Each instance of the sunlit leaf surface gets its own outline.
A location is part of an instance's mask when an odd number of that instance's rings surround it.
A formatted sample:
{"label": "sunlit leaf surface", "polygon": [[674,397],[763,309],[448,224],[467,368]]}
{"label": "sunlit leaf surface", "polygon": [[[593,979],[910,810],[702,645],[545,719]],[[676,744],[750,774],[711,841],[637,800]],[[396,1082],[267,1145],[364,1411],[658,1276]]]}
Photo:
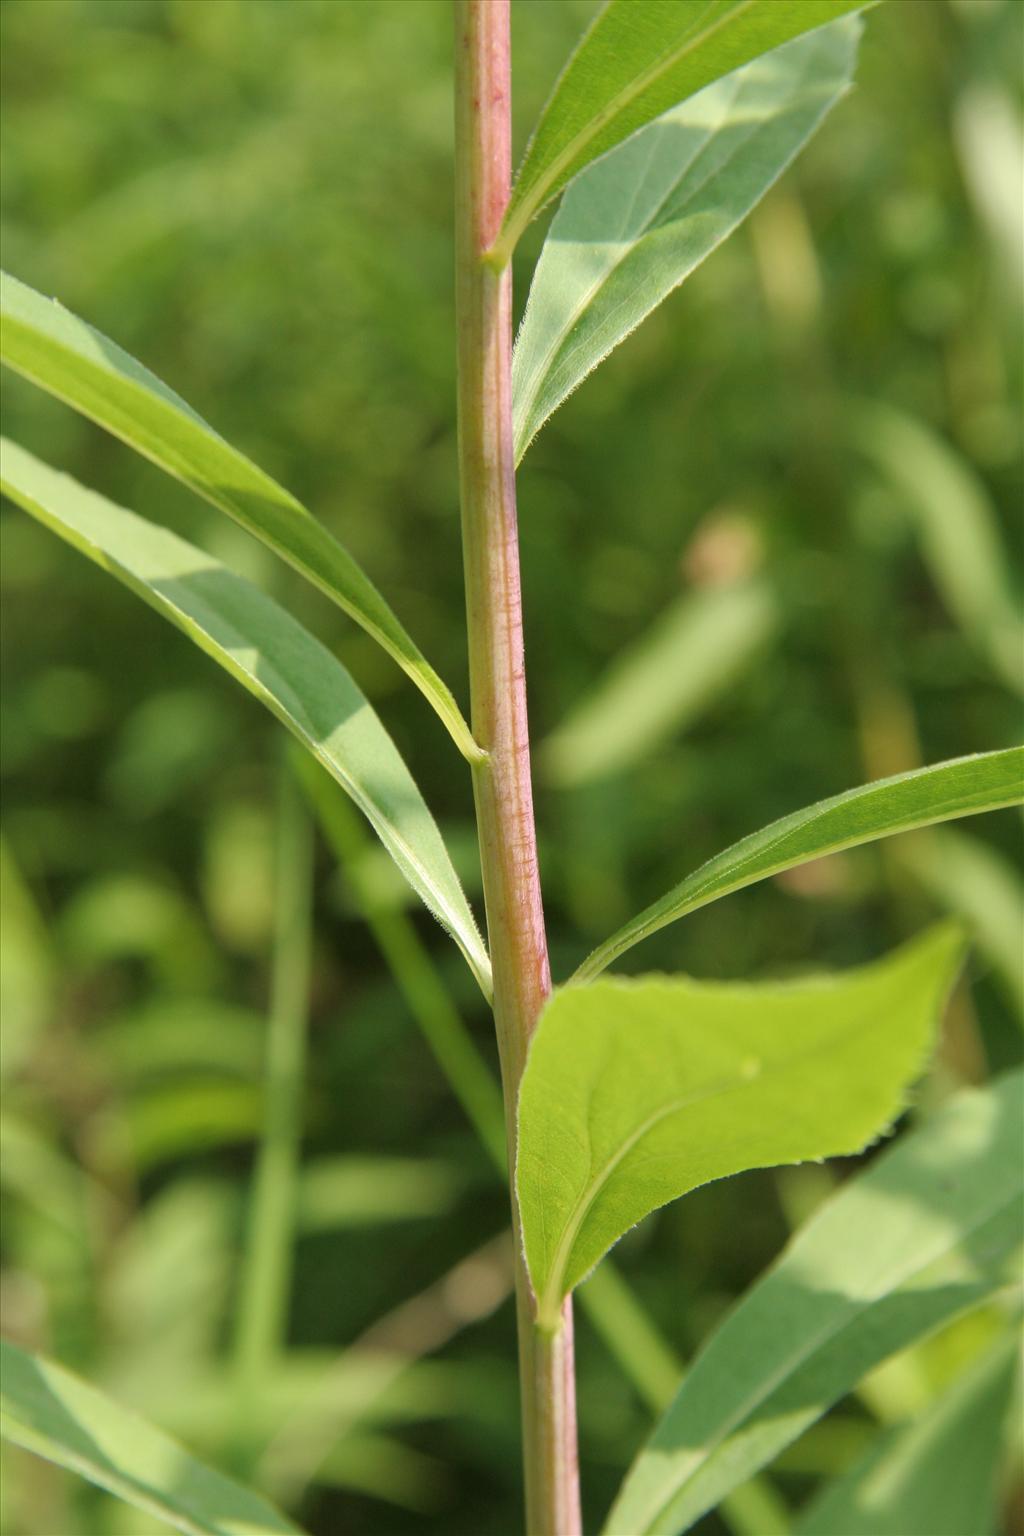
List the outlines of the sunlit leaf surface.
{"label": "sunlit leaf surface", "polygon": [[782,818],[716,856],[599,946],[577,971],[575,980],[592,978],[633,945],[673,921],[726,894],[823,855],[917,827],[1011,805],[1024,800],[1024,748],[1013,748],[956,759],[877,781]]}
{"label": "sunlit leaf surface", "polygon": [[259,1496],[192,1457],[174,1440],[53,1362],[24,1352],[7,1342],[0,1342],[0,1430],[5,1438],[92,1481],[189,1536],[298,1536],[299,1529]]}
{"label": "sunlit leaf surface", "polygon": [[517,460],[549,416],[623,339],[731,233],[779,176],[851,83],[861,23],[849,16],[759,58],[676,106],[583,172],[567,192],[546,239],[534,276],[514,355],[513,404]]}
{"label": "sunlit leaf surface", "polygon": [[844,1477],[833,1483],[798,1522],[798,1536],[904,1536],[910,1532],[927,1532],[929,1536],[958,1536],[997,1530],[997,1481],[1003,1454],[1005,1421],[1013,1392],[1018,1352],[1017,1332],[1013,1328],[920,1417],[901,1430],[881,1435],[862,1461]]}
{"label": "sunlit leaf surface", "polygon": [[19,446],[3,440],[1,484],[7,495],[156,608],[273,712],[313,754],[360,807],[410,884],[454,937],[486,993],[491,989],[489,963],[473,918],[439,832],[405,764],[374,711],[339,662],[288,613],[259,590],[186,541],[137,517],[46,466]]}
{"label": "sunlit leaf surface", "polygon": [[677,1536],[795,1439],[876,1365],[994,1293],[1004,1282],[1022,1238],[1024,1163],[1019,1154],[1024,1130],[1024,1076],[1014,1072],[986,1090],[966,1090],[835,1194],[789,1244],[779,1261],[758,1281],[707,1342],[655,1432],[634,1463],[605,1525],[606,1536]]}
{"label": "sunlit leaf surface", "polygon": [[801,34],[865,6],[870,0],[610,0],[582,39],[558,81],[532,137],[516,179],[498,247],[508,253],[531,218],[585,166],[673,106],[738,67]]}
{"label": "sunlit leaf surface", "polygon": [[540,1016],[520,1090],[517,1177],[525,1249],[543,1323],[555,1325],[563,1296],[579,1283],[615,1241],[649,1212],[704,1183],[748,1169],[858,1152],[890,1125],[905,1105],[907,1089],[926,1063],[943,1001],[964,948],[960,929],[945,924],[876,964],[840,975],[766,985],[710,983],[667,977],[607,980],[557,991]]}
{"label": "sunlit leaf surface", "polygon": [[288,492],[229,444],[169,388],[119,346],[61,306],[5,273],[0,274],[0,356],[3,362],[98,423],[232,517],[331,597],[390,653],[434,707],[464,754],[471,759],[480,756],[450,691],[431,668],[380,593],[340,543]]}

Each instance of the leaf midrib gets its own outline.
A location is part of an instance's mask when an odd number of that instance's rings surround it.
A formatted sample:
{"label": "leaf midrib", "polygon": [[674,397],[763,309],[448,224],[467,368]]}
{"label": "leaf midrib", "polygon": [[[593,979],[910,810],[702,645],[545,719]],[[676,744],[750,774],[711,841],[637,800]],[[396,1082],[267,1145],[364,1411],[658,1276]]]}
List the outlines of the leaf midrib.
{"label": "leaf midrib", "polygon": [[647,1118],[621,1145],[579,1196],[558,1246],[541,1309],[548,1316],[555,1317],[561,1301],[562,1279],[576,1238],[601,1191],[624,1159],[657,1124],[683,1109],[716,1097],[753,1087],[802,1065],[816,1057],[829,1054],[865,1028],[858,1018],[844,1029],[780,1061],[759,1066],[757,1073],[749,1078],[741,1074],[735,1079],[723,1079],[704,1086],[699,1092],[679,1096],[651,1113]]}
{"label": "leaf midrib", "polygon": [[[607,243],[626,246],[580,297],[570,316],[564,319],[533,374],[536,381],[530,396],[531,413],[553,373],[556,360],[564,366],[572,355],[560,356],[567,339],[596,296],[606,287],[614,275],[651,233],[654,222],[669,199],[706,150],[715,133],[721,130],[721,122],[705,130],[701,141],[685,165],[654,207],[645,217],[642,227],[632,238],[623,236]],[[551,412],[531,430],[530,437],[520,450],[523,454]],[[735,94],[728,108],[735,106],[736,98],[742,87],[742,82],[738,82]],[[705,177],[693,193],[700,191],[710,178]],[[598,358],[587,372],[591,372],[603,358]],[[632,205],[627,212],[627,220],[632,211]],[[656,120],[647,127],[654,129]]]}
{"label": "leaf midrib", "polygon": [[73,1450],[44,1431],[27,1426],[13,1403],[11,1409],[0,1409],[1,1437],[68,1470],[75,1472],[89,1482],[105,1488],[128,1503],[174,1525],[187,1536],[224,1536],[224,1527],[210,1523],[198,1523],[175,1503],[171,1495],[143,1489],[127,1474]]}
{"label": "leaf midrib", "polygon": [[[672,891],[644,912],[630,925],[593,952],[571,978],[574,983],[591,979],[628,949],[676,919],[686,916],[705,902],[704,898],[717,899],[799,863],[827,856],[862,844],[970,814],[973,807],[964,805],[962,797],[948,799],[932,810],[924,820],[908,819],[828,844],[817,851],[755,868],[748,878],[742,874],[757,860],[777,847],[789,834],[809,830],[823,817],[838,807],[845,797],[840,795],[822,805],[817,814],[796,826],[780,831],[772,841],[746,855],[736,865],[730,865],[724,885],[716,887],[716,877],[711,873],[676,906]],[[1022,793],[1019,789],[1007,798],[993,801],[985,795],[978,810],[985,812],[1006,808],[1020,803]],[[917,776],[913,771],[886,782],[893,784]],[[876,786],[863,786],[865,796]],[[941,763],[936,769],[949,766]]]}
{"label": "leaf midrib", "polygon": [[669,54],[638,75],[590,119],[589,123],[553,159],[515,210],[505,232],[506,237],[515,230],[516,237],[546,201],[551,187],[580,150],[601,132],[608,123],[662,76],[719,30],[751,7],[758,0],[738,0],[733,7]]}
{"label": "leaf midrib", "polygon": [[[305,735],[307,749],[333,777],[339,777],[361,812],[385,831],[420,879],[423,893],[429,891],[434,897],[438,917],[453,936],[462,931],[461,914],[454,914],[449,900],[390,818],[367,793],[364,786],[349,773],[341,761],[331,756],[313,728],[302,702],[270,658],[261,652],[264,661],[292,703],[270,691],[259,676],[242,665],[233,650],[251,648],[252,642],[240,633],[228,617],[214,610],[199,596],[194,597],[198,607],[215,614],[219,624],[226,624],[239,643],[232,649],[214,640],[202,622],[175,603],[168,594],[152,585],[148,578],[137,574],[76,529],[76,544],[95,563],[108,570],[112,567],[149,605],[157,609],[194,639],[196,635],[209,636],[210,642],[245,679],[245,687],[279,719],[285,714]],[[72,527],[48,513],[35,501],[27,508],[27,500],[6,481],[0,480],[2,491],[48,526],[55,519],[63,529]],[[486,999],[489,995],[490,967],[479,933],[473,933],[479,944],[474,950],[472,968]],[[225,569],[212,560],[208,569],[215,572]]]}
{"label": "leaf midrib", "polygon": [[993,1204],[937,1251],[932,1251],[924,1261],[899,1273],[896,1279],[855,1302],[852,1310],[836,1321],[827,1324],[793,1357],[778,1367],[714,1432],[714,1438],[696,1453],[697,1459],[688,1468],[683,1478],[646,1521],[638,1536],[647,1536],[656,1520],[666,1512],[731,1433],[760,1405],[816,1352],[855,1324],[863,1312],[907,1285],[935,1264],[982,1226],[1013,1206],[1020,1193],[1019,1186]]}

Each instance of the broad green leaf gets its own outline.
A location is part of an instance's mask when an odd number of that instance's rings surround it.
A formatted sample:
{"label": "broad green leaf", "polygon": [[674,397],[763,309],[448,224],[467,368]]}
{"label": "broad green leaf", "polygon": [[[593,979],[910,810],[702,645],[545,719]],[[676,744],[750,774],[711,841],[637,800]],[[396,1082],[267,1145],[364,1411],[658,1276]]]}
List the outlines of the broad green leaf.
{"label": "broad green leaf", "polygon": [[680,597],[636,644],[618,657],[607,674],[542,746],[540,758],[551,782],[573,787],[625,769],[673,731],[687,724],[728,687],[758,653],[778,623],[777,604],[765,583],[757,579]]}
{"label": "broad green leaf", "polygon": [[1012,805],[1024,801],[1024,748],[1012,748],[956,759],[878,781],[821,802],[770,824],[710,860],[599,946],[576,972],[573,981],[590,980],[636,943],[675,920],[727,894],[823,855],[929,824]]}
{"label": "broad green leaf", "polygon": [[190,1536],[298,1536],[299,1530],[260,1496],[193,1458],[177,1442],[56,1364],[0,1340],[0,1431],[4,1438],[83,1477]]}
{"label": "broad green leaf", "polygon": [[503,228],[494,249],[495,259],[507,259],[531,218],[586,166],[677,103],[762,54],[843,15],[865,8],[871,0],[609,0],[572,54],[542,114],[516,178]]}
{"label": "broad green leaf", "polygon": [[569,189],[553,221],[534,274],[513,363],[513,411],[517,461],[545,421],[594,368],[731,233],[784,170],[851,82],[862,23],[850,16],[798,39],[748,64],[669,111],[584,171]]}
{"label": "broad green leaf", "polygon": [[556,991],[542,1013],[531,1045],[520,1091],[517,1183],[525,1250],[542,1326],[557,1326],[561,1302],[628,1229],[656,1208],[705,1183],[748,1169],[859,1152],[890,1125],[905,1105],[907,1087],[921,1071],[931,1048],[937,1019],[963,948],[960,930],[946,923],[880,962],[837,976],[761,985],[696,982],[687,978],[612,979]]}
{"label": "broad green leaf", "polygon": [[913,522],[923,558],[947,608],[967,638],[990,663],[1005,685],[1024,694],[1024,609],[1012,589],[997,517],[986,488],[960,454],[925,424],[889,406],[873,403],[856,403],[849,416],[850,429],[857,445],[897,490]]}
{"label": "broad green leaf", "polygon": [[863,1460],[815,1501],[797,1525],[799,1536],[903,1536],[912,1531],[931,1536],[990,1536],[998,1527],[996,1499],[1006,1420],[1014,1388],[1019,1343],[1015,1329],[1002,1338],[937,1401],[929,1412],[903,1429],[879,1436]]}
{"label": "broad green leaf", "polygon": [[369,821],[410,884],[459,945],[486,995],[490,994],[490,967],[481,938],[437,828],[407,768],[374,711],[339,662],[283,608],[202,551],[164,529],[157,528],[45,465],[19,446],[2,439],[1,487],[13,500],[129,587],[180,629],[275,714],[346,791]]}
{"label": "broad green leaf", "polygon": [[340,543],[288,492],[224,440],[176,394],[116,344],[76,316],[5,273],[0,273],[0,357],[4,363],[95,421],[230,516],[286,560],[337,603],[386,649],[431,703],[468,761],[482,756],[448,688],[434,672],[376,588]]}
{"label": "broad green leaf", "polygon": [[916,1130],[905,1136],[827,1201],[705,1344],[654,1434],[635,1460],[606,1523],[606,1536],[677,1536],[800,1435],[875,1366],[997,1292],[1015,1265],[1021,1240],[1024,1185],[1024,1074],[1017,1072],[984,1090],[964,1090]]}

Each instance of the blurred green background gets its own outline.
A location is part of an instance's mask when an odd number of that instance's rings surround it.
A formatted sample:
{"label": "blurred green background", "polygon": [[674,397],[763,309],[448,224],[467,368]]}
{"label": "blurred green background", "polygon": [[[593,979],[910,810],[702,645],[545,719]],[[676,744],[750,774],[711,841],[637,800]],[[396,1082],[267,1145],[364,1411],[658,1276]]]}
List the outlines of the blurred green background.
{"label": "blurred green background", "polygon": [[[503,1192],[360,914],[367,889],[380,912],[406,912],[430,958],[411,984],[428,1010],[445,986],[488,1061],[494,1058],[485,1011],[458,956],[369,845],[347,871],[318,843],[308,1072],[287,1349],[244,1413],[231,1360],[248,1193],[261,1122],[281,731],[258,706],[134,597],[10,507],[3,508],[3,1302],[7,1334],[68,1364],[283,1501],[313,1533],[513,1533],[520,1524],[517,1399]],[[1019,734],[1021,433],[1021,27],[1018,0],[895,0],[869,13],[857,86],[756,214],[559,412],[530,451],[520,476],[522,551],[541,854],[555,974],[710,854],[776,816],[871,777],[1010,742]],[[3,0],[3,266],[111,334],[311,507],[364,564],[442,675],[466,698],[453,401],[450,17],[441,0]],[[714,977],[781,975],[874,957],[943,911],[962,911],[978,936],[921,1107],[1021,1056],[1019,816],[1003,813],[841,856],[720,902],[650,940],[632,966]],[[16,379],[4,378],[5,431],[117,501],[186,533],[274,592],[337,651],[383,715],[441,823],[479,911],[469,778],[429,709],[372,642],[246,535],[97,429]],[[716,1184],[646,1222],[616,1250],[620,1270],[683,1358],[845,1168],[809,1168]],[[794,1507],[856,1454],[873,1424],[912,1415],[988,1337],[981,1314],[887,1370],[786,1454],[773,1482]],[[652,1415],[584,1316],[578,1341],[585,1511],[596,1524]],[[144,1536],[145,1517],[17,1452],[5,1457],[4,1529],[11,1536]],[[593,6],[587,0],[514,0],[518,145]],[[521,308],[544,223],[517,256]]]}

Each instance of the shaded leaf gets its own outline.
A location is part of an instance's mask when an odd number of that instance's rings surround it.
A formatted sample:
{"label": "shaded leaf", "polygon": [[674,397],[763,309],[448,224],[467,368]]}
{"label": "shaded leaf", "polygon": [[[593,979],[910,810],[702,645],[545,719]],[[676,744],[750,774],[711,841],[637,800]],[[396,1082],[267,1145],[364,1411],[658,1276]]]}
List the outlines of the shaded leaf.
{"label": "shaded leaf", "polygon": [[882,961],[842,975],[763,985],[696,982],[685,978],[611,979],[556,991],[540,1016],[520,1089],[517,1179],[525,1250],[542,1326],[557,1327],[562,1298],[588,1273],[615,1241],[650,1211],[709,1181],[748,1169],[858,1152],[893,1122],[905,1104],[907,1087],[922,1070],[933,1042],[936,1021],[964,947],[959,929],[944,924]]}
{"label": "shaded leaf", "polygon": [[912,520],[924,561],[946,606],[970,643],[988,659],[999,679],[1018,693],[1024,693],[1024,611],[1008,580],[1008,566],[995,511],[985,487],[965,460],[927,425],[887,405],[859,402],[850,414],[850,428],[858,446],[896,488]]}
{"label": "shaded leaf", "polygon": [[871,0],[609,0],[572,54],[540,118],[517,175],[495,256],[507,258],[532,217],[588,164],[677,103],[753,59],[801,34],[867,5]]}
{"label": "shaded leaf", "polygon": [[1024,1074],[1017,1072],[982,1090],[963,1090],[919,1129],[906,1136],[824,1204],[705,1344],[654,1434],[635,1460],[606,1523],[606,1535],[676,1536],[788,1445],[876,1365],[990,1296],[1001,1286],[1022,1238]]}
{"label": "shaded leaf", "polygon": [[620,654],[604,677],[541,747],[541,760],[551,781],[567,786],[589,782],[628,767],[667,735],[688,723],[727,688],[757,654],[777,624],[777,604],[765,583],[754,580],[680,597],[636,644]]}
{"label": "shaded leaf", "polygon": [[1024,968],[1022,964],[1022,935],[1024,931],[1024,886],[1011,859],[979,838],[946,828],[921,838],[910,838],[901,852],[901,861],[921,884],[936,897],[945,911],[961,918],[970,926],[977,951],[994,967],[1000,985],[1020,1023],[1024,1026]]}
{"label": "shaded leaf", "polygon": [[464,754],[472,762],[481,756],[449,689],[434,672],[377,589],[340,543],[289,493],[222,438],[176,394],[115,343],[62,307],[5,273],[0,273],[0,355],[4,363],[95,421],[236,520],[327,594],[383,646],[427,698]]}
{"label": "shaded leaf", "polygon": [[6,1342],[0,1342],[0,1405],[0,1430],[5,1438],[81,1476],[190,1536],[297,1536],[298,1529],[255,1493],[191,1457],[174,1440],[53,1362],[26,1353]]}
{"label": "shaded leaf", "polygon": [[437,827],[401,757],[372,708],[339,662],[287,612],[256,588],[186,541],[150,524],[49,468],[18,446],[3,439],[0,484],[12,499],[128,586],[189,637],[277,716],[356,802],[411,885],[459,945],[485,993],[490,994],[490,967],[480,936]]}
{"label": "shaded leaf", "polygon": [[992,1536],[997,1528],[996,1496],[1007,1413],[1012,1399],[1019,1342],[1014,1329],[962,1375],[925,1415],[898,1431],[880,1436],[862,1461],[818,1498],[797,1525],[799,1536],[905,1536],[909,1532],[927,1532],[929,1536]]}
{"label": "shaded leaf", "polygon": [[573,980],[590,980],[634,944],[677,919],[729,893],[826,854],[933,823],[1008,806],[1024,800],[1024,748],[1018,747],[960,758],[877,781],[816,804],[770,824],[714,857],[598,947],[577,971]]}
{"label": "shaded leaf", "polygon": [[590,167],[571,185],[554,219],[535,270],[513,363],[513,411],[517,461],[548,417],[622,340],[732,232],[792,160],[851,82],[862,23],[849,16],[751,62],[669,111]]}

